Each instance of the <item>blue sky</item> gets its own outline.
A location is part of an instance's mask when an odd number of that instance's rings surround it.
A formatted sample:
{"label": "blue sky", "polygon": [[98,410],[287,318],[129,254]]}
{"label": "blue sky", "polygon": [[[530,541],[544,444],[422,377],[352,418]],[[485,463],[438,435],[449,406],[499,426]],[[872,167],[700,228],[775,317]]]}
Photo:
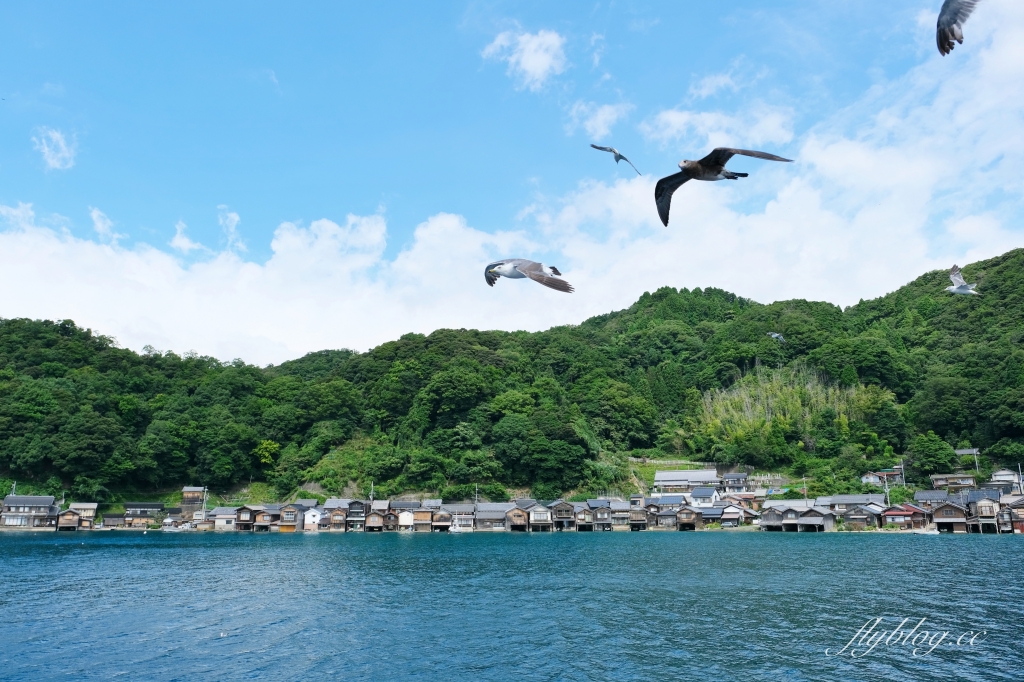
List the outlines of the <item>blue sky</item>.
{"label": "blue sky", "polygon": [[[951,258],[986,257],[1020,244],[1022,148],[1017,128],[1024,104],[1012,105],[1024,58],[1016,48],[1023,17],[1011,0],[985,2],[967,24],[965,44],[943,59],[934,48],[935,0],[906,2],[566,3],[393,3],[386,8],[338,3],[285,7],[263,2],[162,5],[7,4],[0,11],[6,35],[0,49],[0,190],[0,263],[15,294],[0,302],[0,317],[70,317],[137,348],[145,344],[274,363],[320,347],[369,347],[405,332],[455,326],[541,329],[626,305],[656,286],[722,286],[763,301],[799,296],[845,304],[882,293]],[[667,232],[653,218],[652,183],[683,158],[698,158],[719,143],[764,149],[798,160],[791,167],[738,158],[729,167],[752,174],[741,186],[687,185]],[[516,255],[548,260],[577,273],[574,300],[515,281],[488,290],[479,272],[488,259]],[[632,159],[645,177],[589,148],[588,142],[611,143]],[[869,266],[872,229],[884,239],[873,248],[891,255]],[[750,275],[761,267],[780,281],[768,285]],[[871,169],[883,157],[889,170]]]}

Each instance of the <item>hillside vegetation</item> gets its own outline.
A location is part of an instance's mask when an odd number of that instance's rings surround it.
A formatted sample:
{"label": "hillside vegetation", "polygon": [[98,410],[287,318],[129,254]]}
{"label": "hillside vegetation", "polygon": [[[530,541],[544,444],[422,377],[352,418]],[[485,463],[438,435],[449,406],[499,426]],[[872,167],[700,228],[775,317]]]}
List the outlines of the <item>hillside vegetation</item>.
{"label": "hillside vegetation", "polygon": [[[762,305],[721,290],[657,290],[625,310],[537,333],[458,330],[408,335],[364,353],[323,351],[267,368],[152,350],[139,355],[69,321],[0,320],[0,475],[42,490],[70,489],[75,496],[102,499],[125,493],[204,483],[220,491],[249,480],[270,482],[282,495],[311,480],[333,493],[374,485],[381,495],[411,490],[441,491],[446,498],[464,497],[476,486],[496,500],[510,487],[529,487],[540,497],[605,490],[628,483],[627,454],[746,464],[810,478],[813,493],[860,489],[859,474],[906,459],[914,477],[957,467],[953,445],[983,447],[986,466],[1024,461],[1024,249],[963,268],[968,281],[979,282],[980,297],[954,297],[942,291],[949,283],[944,272],[927,273],[891,294],[843,310],[831,304],[798,300]],[[767,336],[769,330],[784,333],[784,345]]]}

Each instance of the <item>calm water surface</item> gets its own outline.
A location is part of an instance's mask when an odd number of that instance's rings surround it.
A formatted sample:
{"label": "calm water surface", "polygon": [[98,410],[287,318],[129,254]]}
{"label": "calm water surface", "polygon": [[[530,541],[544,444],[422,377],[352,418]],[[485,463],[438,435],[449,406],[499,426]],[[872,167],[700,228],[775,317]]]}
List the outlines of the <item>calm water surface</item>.
{"label": "calm water surface", "polygon": [[[110,532],[69,534],[0,533],[0,678],[13,680],[88,679],[163,680],[252,679],[501,680],[1024,680],[1021,607],[1024,602],[1024,536],[915,536],[882,534],[652,533],[410,535],[406,534],[235,535]],[[930,655],[912,657],[912,646],[882,645],[863,657],[834,656],[869,619],[886,617],[878,629],[892,629],[902,618],[928,619],[922,629],[951,633]],[[982,630],[973,647],[954,640],[965,632]]]}

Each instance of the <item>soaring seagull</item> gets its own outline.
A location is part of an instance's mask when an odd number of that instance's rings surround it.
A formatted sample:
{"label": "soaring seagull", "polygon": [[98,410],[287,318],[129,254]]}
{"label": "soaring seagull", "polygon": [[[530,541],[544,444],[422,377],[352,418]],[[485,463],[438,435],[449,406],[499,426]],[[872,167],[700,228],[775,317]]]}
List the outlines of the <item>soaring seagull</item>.
{"label": "soaring seagull", "polygon": [[612,147],[604,147],[592,144],[591,147],[598,150],[608,152],[613,154],[616,163],[624,159],[639,175],[642,175],[629,160],[629,159],[624,156],[616,149]]}
{"label": "soaring seagull", "polygon": [[781,333],[773,332],[768,332],[766,335],[782,343],[786,343],[785,339]]}
{"label": "soaring seagull", "polygon": [[959,45],[963,43],[962,27],[976,7],[980,0],[945,0],[940,10],[937,21],[936,40],[939,52],[944,56],[954,50],[954,39]]}
{"label": "soaring seagull", "polygon": [[748,173],[734,173],[725,169],[725,165],[735,154],[782,162],[792,162],[790,160],[764,152],[729,148],[715,148],[710,154],[698,161],[685,160],[679,163],[680,172],[660,179],[655,187],[655,199],[660,218],[666,227],[669,222],[669,213],[672,195],[681,185],[690,180],[716,181],[726,179],[735,180],[741,177],[747,177]]}
{"label": "soaring seagull", "polygon": [[567,281],[558,278],[562,275],[557,268],[552,266],[548,267],[541,263],[523,259],[507,259],[491,263],[485,267],[485,280],[489,286],[493,286],[498,277],[502,276],[514,279],[528,278],[550,288],[566,293],[571,293],[575,290]]}
{"label": "soaring seagull", "polygon": [[962,295],[980,295],[980,293],[975,291],[976,283],[972,284],[967,284],[964,279],[958,266],[954,265],[948,274],[953,286],[946,287],[945,291],[955,294]]}

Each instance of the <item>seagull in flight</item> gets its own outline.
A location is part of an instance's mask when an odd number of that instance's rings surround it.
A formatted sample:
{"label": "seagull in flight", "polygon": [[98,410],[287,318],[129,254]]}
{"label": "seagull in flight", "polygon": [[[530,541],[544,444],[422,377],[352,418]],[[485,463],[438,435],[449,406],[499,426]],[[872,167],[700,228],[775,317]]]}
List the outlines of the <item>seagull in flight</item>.
{"label": "seagull in flight", "polygon": [[712,152],[699,161],[684,160],[679,163],[680,172],[660,179],[655,187],[655,199],[659,215],[664,225],[668,226],[672,195],[681,185],[690,180],[716,181],[726,179],[735,180],[741,177],[747,177],[748,173],[734,173],[725,169],[726,163],[735,155],[741,155],[781,162],[791,162],[791,160],[764,152],[730,148],[715,148]]}
{"label": "seagull in flight", "polygon": [[557,268],[552,266],[545,266],[541,263],[523,259],[507,259],[491,263],[485,267],[485,280],[489,286],[493,287],[498,278],[502,276],[514,279],[528,278],[550,288],[567,293],[571,293],[575,290],[567,281],[558,278],[562,276]]}
{"label": "seagull in flight", "polygon": [[962,275],[960,268],[955,264],[949,272],[949,277],[953,286],[946,287],[945,291],[955,294],[962,295],[980,295],[980,293],[975,291],[976,283],[972,284],[967,284]]}
{"label": "seagull in flight", "polygon": [[606,147],[590,144],[591,147],[598,150],[608,152],[613,154],[616,163],[624,159],[639,175],[642,175],[629,160],[629,159],[622,155],[618,150],[613,147]]}
{"label": "seagull in flight", "polygon": [[936,37],[937,46],[940,54],[944,56],[950,53],[954,48],[954,39],[959,45],[963,43],[962,27],[976,7],[980,0],[945,0],[941,7],[937,20]]}
{"label": "seagull in flight", "polygon": [[786,341],[781,333],[773,332],[768,332],[766,335],[782,343],[786,343]]}

